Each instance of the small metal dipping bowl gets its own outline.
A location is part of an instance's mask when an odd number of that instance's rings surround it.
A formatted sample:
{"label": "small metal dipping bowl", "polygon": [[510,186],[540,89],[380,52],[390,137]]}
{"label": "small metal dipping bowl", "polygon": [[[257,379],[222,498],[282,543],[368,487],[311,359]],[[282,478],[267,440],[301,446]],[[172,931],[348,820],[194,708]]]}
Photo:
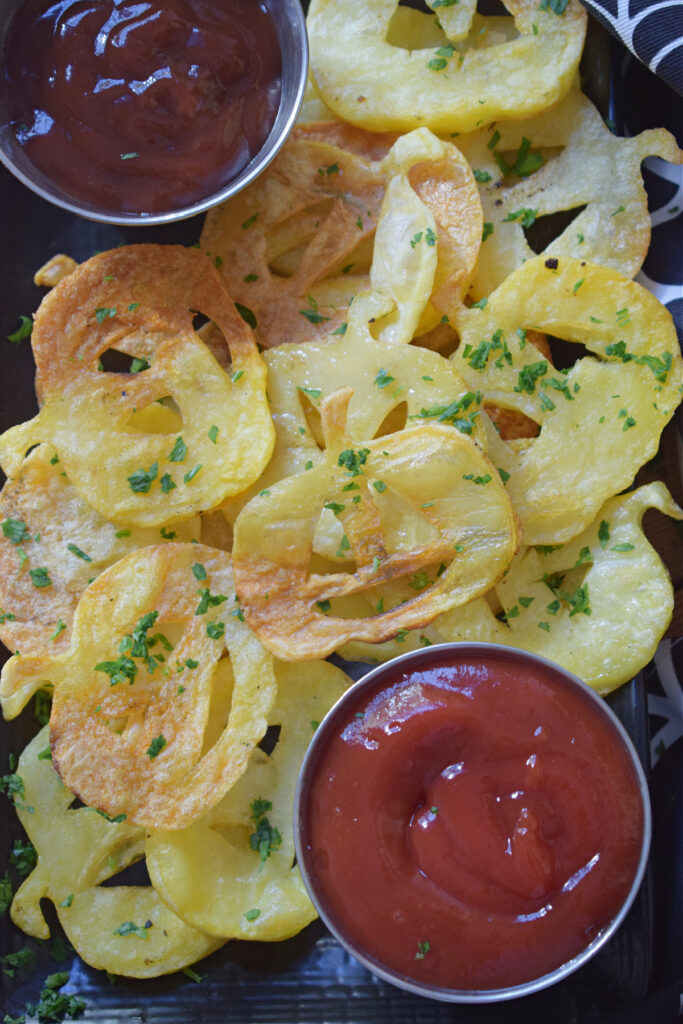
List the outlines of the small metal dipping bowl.
{"label": "small metal dipping bowl", "polygon": [[[295,122],[303,99],[308,73],[308,43],[305,19],[300,0],[262,0],[273,21],[280,46],[282,62],[282,84],[280,104],[273,126],[262,148],[234,179],[219,190],[189,205],[160,213],[132,213],[95,205],[69,195],[29,161],[10,128],[5,112],[0,109],[0,160],[17,179],[44,199],[82,217],[99,222],[123,225],[142,226],[165,224],[194,216],[228,199],[252,182],[269,164],[285,142]],[[12,17],[25,0],[3,0],[0,12],[0,54],[4,54],[5,40]]]}
{"label": "small metal dipping bowl", "polygon": [[[621,925],[637,895],[647,866],[652,829],[650,802],[647,781],[637,753],[624,727],[605,701],[583,682],[565,669],[540,656],[500,645],[473,642],[436,645],[407,653],[374,669],[349,688],[327,714],[317,728],[301,767],[295,795],[293,818],[297,862],[310,897],[324,922],[343,947],[368,970],[385,981],[417,995],[445,1002],[470,1004],[498,1002],[526,996],[559,982],[585,964],[607,943]],[[310,791],[315,784],[321,756],[328,742],[361,699],[382,682],[396,681],[398,674],[427,668],[435,656],[450,652],[458,659],[466,657],[475,661],[482,656],[501,659],[523,671],[538,666],[566,686],[579,688],[587,694],[623,743],[624,752],[634,771],[643,809],[643,833],[639,859],[630,889],[617,913],[582,951],[553,970],[519,984],[491,989],[463,990],[422,983],[383,964],[364,949],[357,946],[338,925],[317,883],[312,851],[307,832],[307,809]]]}

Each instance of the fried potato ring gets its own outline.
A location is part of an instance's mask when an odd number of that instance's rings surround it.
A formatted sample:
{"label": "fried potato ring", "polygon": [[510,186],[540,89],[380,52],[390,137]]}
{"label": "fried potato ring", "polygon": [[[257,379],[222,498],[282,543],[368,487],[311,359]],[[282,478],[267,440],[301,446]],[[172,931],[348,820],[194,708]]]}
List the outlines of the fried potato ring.
{"label": "fried potato ring", "polygon": [[[341,670],[324,661],[292,666],[278,661],[274,664],[279,694],[267,720],[281,729],[272,757],[257,748],[253,752],[245,774],[216,807],[181,832],[151,831],[146,844],[147,865],[153,884],[166,903],[187,923],[212,935],[260,941],[277,941],[294,935],[317,916],[294,861],[295,857],[292,820],[294,793],[301,761],[318,722],[352,682]],[[278,830],[273,843],[267,830],[264,849],[254,849],[252,835],[257,839],[258,808],[262,807],[270,829]]]}
{"label": "fried potato ring", "polygon": [[[518,269],[491,295],[485,308],[464,311],[456,318],[462,341],[452,360],[471,388],[482,389],[484,401],[522,412],[541,426],[539,437],[506,443],[490,428],[487,447],[493,463],[510,475],[506,485],[528,545],[566,542],[592,521],[603,501],[630,485],[639,467],[656,453],[660,434],[680,400],[681,360],[675,328],[669,313],[649,291],[610,269],[568,258],[546,260],[537,256]],[[557,374],[524,335],[527,326],[586,346],[590,355],[580,358],[568,371]]]}
{"label": "fried potato ring", "polygon": [[[475,300],[490,294],[511,272],[535,254],[526,241],[522,222],[525,214],[533,218],[586,207],[543,251],[547,257],[571,256],[608,266],[633,278],[642,264],[649,246],[651,223],[639,165],[647,156],[656,155],[673,163],[682,163],[683,155],[671,134],[664,129],[647,130],[632,138],[619,138],[609,131],[596,108],[576,87],[557,106],[528,120],[503,123],[458,139],[458,144],[481,178],[490,178],[479,185],[487,230],[471,289]],[[514,169],[525,141],[531,143],[530,154],[548,154],[541,168],[530,174],[531,163],[522,178],[513,172],[506,179],[496,159],[502,159]]]}
{"label": "fried potato ring", "polygon": [[15,894],[11,909],[12,921],[26,933],[44,940],[51,934],[39,903],[44,898],[51,900],[69,940],[85,962],[99,969],[132,977],[154,977],[184,968],[218,948],[222,941],[191,928],[170,911],[151,886],[100,886],[144,855],[144,831],[125,822],[110,822],[87,807],[71,808],[74,797],[62,783],[45,752],[49,751],[47,726],[29,744],[20,757],[17,770],[25,787],[16,811],[38,854],[37,865]]}
{"label": "fried potato ring", "polygon": [[505,0],[519,37],[477,49],[475,33],[463,44],[456,43],[468,31],[475,5],[462,4],[463,13],[437,10],[445,33],[444,45],[437,50],[405,49],[390,44],[388,35],[397,4],[395,0],[312,0],[307,20],[311,52],[311,70],[317,92],[331,111],[353,124],[373,130],[409,130],[424,124],[435,131],[473,131],[478,124],[504,118],[519,118],[549,107],[567,92],[577,69],[585,36],[586,14],[580,4],[571,0],[560,17],[550,9],[543,10],[535,0]]}
{"label": "fried potato ring", "polygon": [[[288,661],[323,657],[351,638],[379,641],[402,630],[420,627],[442,611],[485,591],[502,575],[518,543],[514,515],[496,470],[470,438],[446,426],[424,425],[365,442],[356,450],[345,429],[351,388],[340,389],[321,405],[321,418],[326,444],[325,459],[307,471],[279,482],[265,495],[256,496],[242,511],[235,522],[233,560],[237,589],[246,619],[269,650]],[[338,617],[331,602],[393,579],[435,566],[445,563],[436,579],[403,606],[363,620]],[[309,573],[315,529],[324,506],[340,517],[344,532],[336,558],[342,562],[352,560],[351,572]]]}
{"label": "fried potato ring", "polygon": [[[269,394],[276,435],[274,455],[261,477],[246,493],[223,503],[222,509],[232,523],[249,499],[285,477],[305,471],[309,462],[314,465],[325,458],[321,448],[324,443],[320,422],[320,404],[341,387],[349,386],[354,390],[348,408],[347,429],[351,439],[358,443],[412,424],[435,422],[449,423],[472,436],[484,450],[487,438],[479,422],[480,396],[470,392],[450,361],[423,348],[374,341],[362,317],[358,324],[350,322],[345,336],[328,343],[310,343],[299,346],[282,346],[265,354],[269,378]],[[335,550],[341,537],[341,527],[331,512],[326,518],[338,535]]]}
{"label": "fried potato ring", "polygon": [[0,540],[0,638],[8,649],[25,655],[38,653],[46,649],[56,655],[69,647],[74,610],[86,586],[108,566],[133,550],[165,540],[199,540],[201,525],[198,517],[179,524],[172,530],[153,528],[122,529],[116,524],[104,519],[81,498],[69,482],[53,449],[41,444],[29,454],[14,477],[6,482],[0,494],[0,518],[4,527]]}
{"label": "fried potato ring", "polygon": [[[0,692],[6,717],[14,717],[35,690],[47,683],[54,687],[50,737],[54,764],[67,786],[85,802],[115,816],[124,812],[132,823],[153,827],[180,828],[215,804],[245,770],[250,751],[266,731],[266,715],[276,693],[271,658],[240,619],[228,554],[202,545],[172,543],[133,552],[101,574],[84,593],[75,613],[70,651],[58,656],[13,657],[4,667]],[[236,677],[230,714],[220,735],[207,751],[203,746],[216,674],[226,645]]]}
{"label": "fried potato ring", "polygon": [[494,594],[440,615],[425,629],[409,634],[400,645],[393,641],[377,646],[351,643],[340,652],[345,658],[383,660],[420,646],[448,642],[473,641],[499,643],[538,653],[560,664],[604,695],[630,679],[651,660],[670,622],[673,609],[673,591],[668,571],[642,531],[642,516],[650,507],[681,521],[683,512],[674,502],[664,484],[657,482],[609,500],[599,511],[594,521],[568,544],[534,548],[521,547],[504,578],[494,587]]}
{"label": "fried potato ring", "polygon": [[231,294],[246,308],[245,315],[256,322],[255,334],[262,347],[326,338],[342,331],[351,298],[370,286],[386,298],[388,317],[374,333],[393,331],[393,340],[409,342],[419,321],[424,332],[461,303],[474,270],[481,240],[482,222],[476,183],[466,160],[453,145],[441,141],[424,128],[396,140],[332,122],[301,126],[261,179],[207,216],[201,244],[217,261]]}
{"label": "fried potato ring", "polygon": [[[271,455],[274,436],[265,390],[265,368],[245,323],[237,314],[205,257],[193,250],[191,262],[186,260],[189,251],[174,247],[140,246],[93,258],[66,278],[43,300],[34,327],[34,350],[45,404],[35,419],[6,431],[0,439],[0,460],[7,475],[15,474],[29,446],[45,439],[53,444],[74,487],[101,516],[130,526],[151,527],[183,520],[219,504],[226,496],[244,490],[259,474]],[[136,374],[97,372],[92,363],[107,348],[125,348],[130,330],[145,321],[137,309],[100,317],[91,303],[122,296],[153,294],[152,283],[160,287],[169,307],[149,305],[148,322],[156,344],[151,366]],[[196,335],[185,302],[197,305],[212,315],[231,345],[232,375],[226,374]],[[162,424],[152,404],[171,396],[181,417],[169,409]],[[100,282],[103,270],[120,272],[115,292],[109,293],[112,282]],[[196,287],[180,291],[183,272],[193,270]],[[96,292],[84,309],[84,290],[98,282],[105,293]],[[177,335],[159,342],[160,327]],[[173,304],[172,287],[177,287],[179,312]],[[162,287],[164,270],[169,270],[169,281]],[[102,457],[107,452],[107,472],[103,472]],[[73,314],[72,302],[82,303]]]}

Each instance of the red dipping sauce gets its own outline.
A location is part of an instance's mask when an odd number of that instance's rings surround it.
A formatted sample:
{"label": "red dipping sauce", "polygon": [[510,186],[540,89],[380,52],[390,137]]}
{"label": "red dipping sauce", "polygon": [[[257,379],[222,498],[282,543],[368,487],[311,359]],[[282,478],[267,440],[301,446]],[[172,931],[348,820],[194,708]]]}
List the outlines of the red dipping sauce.
{"label": "red dipping sauce", "polygon": [[264,145],[277,115],[281,91],[281,59],[276,27],[263,5],[252,0],[27,0],[16,12],[7,34],[2,85],[5,116],[28,159],[69,196],[100,208],[111,208],[127,213],[159,213],[181,208],[207,197],[232,181]]}
{"label": "red dipping sauce", "polygon": [[319,730],[302,772],[299,812],[299,862],[321,912],[343,941],[398,980],[467,992],[508,988],[545,976],[581,953],[619,914],[642,867],[646,814],[638,776],[623,734],[599,699],[546,661],[501,647],[460,645],[421,652],[383,667],[377,680],[352,690]]}

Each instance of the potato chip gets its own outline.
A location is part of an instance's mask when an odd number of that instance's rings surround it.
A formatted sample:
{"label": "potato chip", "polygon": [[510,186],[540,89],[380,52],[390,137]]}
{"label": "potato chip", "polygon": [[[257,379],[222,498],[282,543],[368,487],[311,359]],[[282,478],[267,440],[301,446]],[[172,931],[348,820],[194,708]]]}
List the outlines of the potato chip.
{"label": "potato chip", "polygon": [[177,832],[151,832],[146,843],[147,866],[155,888],[171,908],[190,925],[216,936],[262,941],[281,940],[297,933],[317,916],[294,861],[293,800],[300,764],[318,722],[352,682],[341,670],[323,661],[296,665],[275,662],[278,696],[268,718],[270,726],[280,726],[279,736],[271,757],[258,748],[253,752],[245,774],[215,808],[187,828]]}
{"label": "potato chip", "polygon": [[57,254],[49,260],[37,270],[34,276],[34,284],[41,287],[51,288],[56,286],[62,279],[74,271],[78,265],[76,261],[70,256],[63,254]]}
{"label": "potato chip", "polygon": [[[269,394],[276,435],[275,454],[260,479],[243,495],[225,502],[221,508],[232,523],[249,499],[284,477],[305,471],[308,464],[315,465],[324,458],[320,411],[322,402],[340,387],[349,386],[354,390],[348,409],[347,429],[352,440],[357,443],[401,429],[407,425],[434,422],[448,423],[476,439],[480,447],[485,448],[485,432],[479,423],[480,402],[476,393],[470,392],[452,363],[435,353],[410,345],[399,345],[374,341],[362,316],[359,323],[350,322],[345,335],[331,343],[310,343],[299,346],[282,346],[265,354],[269,378]],[[341,528],[331,512],[328,518],[341,537]]]}
{"label": "potato chip", "polygon": [[662,483],[653,483],[607,501],[591,524],[569,543],[520,549],[493,594],[438,616],[429,626],[404,638],[402,644],[394,641],[378,645],[351,643],[340,652],[346,658],[365,660],[385,660],[420,646],[448,642],[489,642],[518,647],[546,657],[564,666],[604,695],[632,678],[652,657],[669,624],[673,608],[673,590],[667,570],[642,531],[642,517],[649,507],[680,520],[683,515]]}
{"label": "potato chip", "polygon": [[650,218],[640,168],[641,162],[652,154],[674,163],[682,163],[683,155],[671,134],[664,129],[648,130],[630,139],[613,136],[591,103],[576,87],[556,106],[528,120],[500,123],[457,140],[478,175],[484,213],[485,237],[472,286],[472,296],[477,300],[490,294],[511,272],[535,254],[526,240],[524,229],[530,227],[537,219],[561,211],[577,210],[577,216],[542,251],[550,257],[570,256],[611,267],[633,278],[644,260],[650,241]]}
{"label": "potato chip", "polygon": [[526,116],[551,106],[567,92],[578,67],[586,28],[586,14],[580,4],[571,0],[560,15],[532,0],[506,0],[506,7],[514,18],[515,39],[490,42],[478,38],[478,27],[462,41],[470,26],[474,12],[473,3],[462,4],[462,13],[439,6],[438,15],[444,30],[442,44],[433,49],[435,39],[430,40],[428,49],[414,49],[421,39],[394,46],[389,41],[391,23],[398,4],[393,0],[312,0],[307,20],[311,52],[311,70],[317,92],[331,111],[350,122],[372,130],[409,130],[424,124],[435,131],[472,131],[481,123]]}
{"label": "potato chip", "polygon": [[[660,434],[681,399],[681,360],[674,324],[668,312],[650,292],[610,269],[568,258],[555,259],[534,258],[518,269],[492,294],[484,308],[465,310],[455,319],[462,341],[452,360],[471,388],[482,390],[485,402],[522,412],[540,425],[539,437],[506,443],[490,428],[487,447],[493,463],[505,472],[507,489],[522,525],[526,545],[566,542],[592,521],[603,501],[631,484],[637,469],[656,453]],[[568,371],[556,372],[527,339],[525,328],[533,328],[586,346],[590,354],[579,359]]]}
{"label": "potato chip", "polygon": [[383,320],[374,333],[385,340],[409,342],[419,322],[423,331],[436,324],[446,312],[461,303],[473,272],[481,240],[482,222],[476,183],[468,164],[455,147],[438,139],[424,127],[395,141],[332,122],[300,127],[265,176],[208,216],[201,243],[217,260],[231,294],[244,306],[244,315],[253,323],[260,345],[267,347],[328,337],[342,331],[351,299],[370,286],[387,299]]}
{"label": "potato chip", "polygon": [[23,783],[19,802],[14,801],[21,821],[38,853],[37,865],[15,894],[11,909],[12,921],[28,934],[44,940],[51,934],[39,902],[46,897],[53,903],[68,938],[81,958],[92,966],[114,974],[135,977],[153,977],[181,969],[220,947],[221,941],[197,931],[178,919],[164,904],[151,886],[101,886],[144,855],[144,831],[123,821],[109,821],[89,807],[72,808],[74,797],[64,786],[49,760],[48,731],[47,726],[32,740],[19,759],[17,773]]}
{"label": "potato chip", "polygon": [[0,638],[7,648],[25,655],[38,653],[46,649],[55,654],[68,648],[74,611],[85,587],[107,567],[132,550],[167,540],[191,541],[200,539],[201,524],[197,517],[176,525],[173,530],[153,528],[124,528],[103,518],[88,506],[67,480],[54,449],[41,444],[28,455],[13,478],[6,482],[0,494],[0,517],[2,528],[0,539]]}
{"label": "potato chip", "polygon": [[[345,432],[351,389],[345,387],[321,404],[321,418],[326,447],[324,459],[307,471],[281,481],[245,506],[235,524],[233,560],[237,589],[246,619],[266,646],[284,660],[303,660],[324,656],[351,638],[376,641],[426,623],[442,611],[487,590],[503,573],[517,545],[516,521],[497,471],[470,438],[449,427],[433,424],[410,428],[359,444]],[[363,619],[345,619],[336,614],[333,602],[399,577],[425,572],[435,567],[424,588],[401,607]],[[341,542],[327,573],[314,573],[310,560],[317,523],[323,510],[338,516],[343,528]]]}
{"label": "potato chip", "polygon": [[[179,310],[150,307],[148,323],[153,331],[160,325],[183,333],[157,344],[151,367],[129,374],[98,372],[91,364],[106,348],[125,348],[129,315],[134,321],[140,314],[108,310],[104,319],[89,305],[70,317],[71,302],[85,302],[81,291],[94,283],[92,260],[70,275],[42,301],[33,332],[40,385],[46,401],[36,419],[7,431],[0,439],[0,459],[7,475],[16,473],[29,446],[49,439],[74,487],[101,516],[129,526],[154,527],[182,520],[218,505],[227,495],[241,492],[257,477],[271,456],[274,434],[265,391],[265,368],[245,323],[238,317],[221,285],[214,296],[205,302],[200,285],[179,304]],[[156,255],[160,247],[140,246],[131,254],[120,248],[122,278],[112,295],[145,295],[145,274],[161,276],[169,268],[169,287],[175,284],[185,265],[182,248],[165,262]],[[195,334],[185,302],[192,302],[215,317],[231,346],[232,374],[226,374]],[[116,270],[120,265],[110,253],[94,258],[98,280],[103,270]],[[162,414],[152,404],[171,398],[176,405]],[[208,261],[195,252],[193,258],[205,272]],[[142,274],[137,289],[131,282],[138,265]],[[106,456],[106,473],[102,468],[103,452]]]}
{"label": "potato chip", "polygon": [[[58,656],[14,656],[3,669],[1,692],[5,717],[13,717],[37,688],[49,682],[54,688],[50,735],[54,764],[67,786],[85,802],[114,816],[124,813],[135,825],[180,828],[215,804],[245,770],[250,752],[266,730],[266,715],[276,693],[271,658],[241,620],[228,555],[202,545],[172,543],[133,552],[101,574],[83,594],[75,613],[70,651]],[[236,680],[229,716],[216,742],[206,751],[203,743],[217,671],[227,645]]]}

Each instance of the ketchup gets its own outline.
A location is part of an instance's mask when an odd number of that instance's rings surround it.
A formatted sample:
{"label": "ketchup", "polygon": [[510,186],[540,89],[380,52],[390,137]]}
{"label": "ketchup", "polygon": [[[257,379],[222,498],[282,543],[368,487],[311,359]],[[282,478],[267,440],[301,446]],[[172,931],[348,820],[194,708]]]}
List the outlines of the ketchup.
{"label": "ketchup", "polygon": [[196,202],[230,182],[260,150],[274,124],[281,93],[281,58],[275,25],[263,5],[254,0],[28,0],[16,11],[6,41],[2,88],[5,117],[29,160],[70,196],[97,207],[137,213],[165,212]]}
{"label": "ketchup", "polygon": [[639,865],[644,831],[644,811],[637,776],[621,736],[591,695],[541,664],[522,663],[502,647],[499,655],[433,652],[428,667],[396,668],[325,725],[307,775],[311,786],[300,808],[305,866],[317,899],[341,936],[385,969],[421,983],[464,991],[504,988],[542,977],[580,953],[615,917],[629,893]]}

